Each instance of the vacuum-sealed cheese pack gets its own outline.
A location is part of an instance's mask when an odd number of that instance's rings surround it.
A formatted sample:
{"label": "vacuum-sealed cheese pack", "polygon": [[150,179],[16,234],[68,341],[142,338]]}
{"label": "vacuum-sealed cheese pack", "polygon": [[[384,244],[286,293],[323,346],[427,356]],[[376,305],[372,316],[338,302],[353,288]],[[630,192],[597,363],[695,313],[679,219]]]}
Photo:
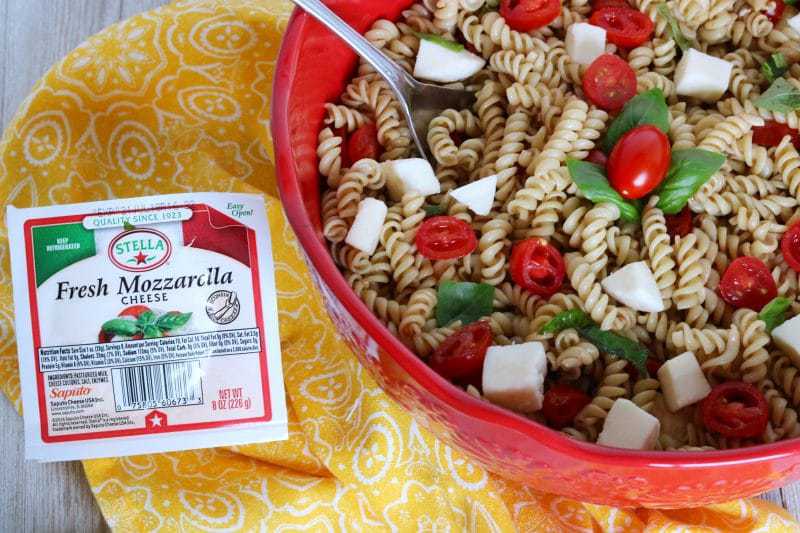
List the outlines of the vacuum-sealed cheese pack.
{"label": "vacuum-sealed cheese pack", "polygon": [[270,234],[263,199],[256,195],[221,193],[169,195],[25,209],[9,208],[7,213],[26,439],[26,458],[50,461],[128,455],[286,439],[287,427]]}

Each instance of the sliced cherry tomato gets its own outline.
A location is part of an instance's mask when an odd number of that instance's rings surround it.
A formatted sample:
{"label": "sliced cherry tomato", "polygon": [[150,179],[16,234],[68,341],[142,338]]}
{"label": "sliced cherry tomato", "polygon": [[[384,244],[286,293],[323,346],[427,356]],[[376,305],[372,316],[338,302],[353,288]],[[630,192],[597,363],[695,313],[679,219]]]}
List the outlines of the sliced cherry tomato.
{"label": "sliced cherry tomato", "polygon": [[514,282],[524,289],[536,295],[548,297],[558,292],[562,285],[566,274],[565,264],[563,258],[557,249],[540,238],[531,238],[517,243],[513,248],[510,261],[511,276]]}
{"label": "sliced cherry tomato", "polygon": [[593,11],[599,10],[606,7],[616,7],[629,8],[632,6],[625,0],[595,0],[591,3]]}
{"label": "sliced cherry tomato", "polygon": [[628,7],[605,7],[595,11],[592,15],[589,22],[593,25],[606,29],[608,41],[621,47],[631,48],[641,45],[651,37],[654,29],[654,24],[647,15],[635,9]]}
{"label": "sliced cherry tomato", "polygon": [[659,129],[652,125],[643,125],[630,130],[618,140],[610,155],[607,167],[610,184],[626,199],[640,199],[658,187],[665,177],[670,165],[670,143],[666,135]]}
{"label": "sliced cherry tomato", "polygon": [[637,82],[635,73],[629,64],[614,54],[603,54],[593,61],[584,74],[582,85],[587,98],[595,105],[607,111],[614,111],[622,108],[626,102],[636,95]]}
{"label": "sliced cherry tomato", "polygon": [[493,340],[491,328],[487,322],[479,321],[468,325],[460,329],[445,339],[432,354],[429,360],[430,367],[444,378],[454,381],[480,382],[484,359],[487,351]]}
{"label": "sliced cherry tomato", "polygon": [[683,237],[687,235],[691,232],[693,224],[692,217],[692,212],[687,205],[681,212],[675,215],[665,215],[667,231],[671,237]]}
{"label": "sliced cherry tomato", "polygon": [[659,360],[652,356],[649,356],[646,360],[646,368],[651,378],[656,378],[657,374],[663,363],[663,362]]}
{"label": "sliced cherry tomato", "polygon": [[706,398],[701,402],[700,409],[704,425],[710,430],[728,438],[747,438],[761,436],[766,428],[769,415],[769,408],[766,400],[762,393],[751,384],[735,381],[728,381],[715,386]]}
{"label": "sliced cherry tomato", "polygon": [[548,389],[545,393],[543,401],[542,412],[549,425],[558,429],[565,427],[571,424],[577,415],[591,400],[589,396],[579,389],[563,384],[555,384]]}
{"label": "sliced cherry tomato", "polygon": [[435,216],[424,221],[416,234],[415,242],[420,253],[425,257],[436,260],[441,259],[453,259],[463,257],[471,253],[477,247],[477,239],[473,230],[466,222],[451,216]]}
{"label": "sliced cherry tomato", "polygon": [[558,0],[501,0],[500,9],[500,14],[512,28],[520,32],[527,32],[544,26],[556,19],[561,12],[561,2]]}
{"label": "sliced cherry tomato", "polygon": [[132,305],[122,310],[118,315],[119,317],[128,316],[135,318],[137,318],[143,313],[152,310],[148,307],[143,305]]}
{"label": "sliced cherry tomato", "polygon": [[782,238],[781,243],[781,250],[785,261],[791,268],[797,272],[800,272],[800,222],[799,222],[792,225],[786,232]]}
{"label": "sliced cherry tomato", "polygon": [[363,125],[353,132],[347,141],[347,158],[350,164],[352,164],[362,159],[378,159],[382,152],[382,148],[378,141],[377,134],[377,128],[375,124],[370,122]]}
{"label": "sliced cherry tomato", "polygon": [[724,301],[736,308],[748,308],[759,312],[764,306],[777,296],[777,287],[767,266],[760,260],[754,257],[745,256],[736,259],[727,268],[719,284],[719,292]]}
{"label": "sliced cherry tomato", "polygon": [[766,16],[773,24],[777,24],[781,19],[786,8],[784,0],[773,0],[774,5],[765,11]]}
{"label": "sliced cherry tomato", "polygon": [[795,148],[800,149],[800,134],[797,130],[791,129],[788,125],[779,123],[773,120],[766,120],[764,126],[757,126],[752,128],[753,134],[753,142],[759,145],[767,147],[777,147],[786,135],[790,135]]}
{"label": "sliced cherry tomato", "polygon": [[596,149],[592,149],[587,156],[586,161],[606,167],[607,162],[607,157],[603,151]]}

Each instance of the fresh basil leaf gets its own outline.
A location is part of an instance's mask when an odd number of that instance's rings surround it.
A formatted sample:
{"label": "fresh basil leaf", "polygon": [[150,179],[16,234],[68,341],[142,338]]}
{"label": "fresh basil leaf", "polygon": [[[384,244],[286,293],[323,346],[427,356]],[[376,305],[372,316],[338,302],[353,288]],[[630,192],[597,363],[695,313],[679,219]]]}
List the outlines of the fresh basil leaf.
{"label": "fresh basil leaf", "polygon": [[555,334],[567,329],[577,329],[589,326],[594,325],[590,317],[583,311],[579,309],[569,309],[558,314],[552,319],[541,329],[540,333],[545,334],[551,333]]}
{"label": "fresh basil leaf", "polygon": [[140,332],[140,330],[135,321],[122,318],[115,318],[104,323],[101,328],[105,334],[131,337]]}
{"label": "fresh basil leaf", "polygon": [[794,6],[798,5],[798,0],[784,0],[784,2],[785,4]]}
{"label": "fresh basil leaf", "polygon": [[641,211],[636,203],[626,200],[610,185],[602,167],[592,163],[568,158],[566,163],[572,179],[586,198],[595,203],[607,202],[616,205],[620,210],[622,220],[634,223],[640,221]]}
{"label": "fresh basil leaf", "polygon": [[465,48],[462,44],[452,40],[446,39],[438,35],[426,33],[415,32],[417,37],[421,39],[426,40],[430,42],[455,52],[460,52],[465,50]]}
{"label": "fresh basil leaf", "polygon": [[778,52],[771,55],[761,66],[761,70],[765,78],[771,83],[786,73],[789,66],[784,55]]}
{"label": "fresh basil leaf", "polygon": [[136,229],[136,226],[135,226],[131,224],[128,221],[124,221],[123,226],[124,231],[128,231]]}
{"label": "fresh basil leaf", "polygon": [[579,329],[579,335],[596,346],[602,352],[614,355],[631,362],[643,375],[647,375],[646,362],[648,355],[648,350],[642,345],[628,338],[613,332],[601,330],[597,325],[585,327]]}
{"label": "fresh basil leaf", "polygon": [[635,127],[647,124],[651,124],[659,128],[665,133],[669,133],[669,112],[663,92],[656,88],[637,95],[626,103],[618,117],[611,123],[601,144],[604,152],[610,153],[619,138]]}
{"label": "fresh basil leaf", "polygon": [[424,204],[423,209],[428,217],[443,215],[445,211],[443,207],[439,205]]}
{"label": "fresh basil leaf", "polygon": [[153,325],[149,325],[144,328],[143,333],[143,337],[146,339],[159,338],[163,336],[162,332],[157,326]]}
{"label": "fresh basil leaf", "polygon": [[770,333],[777,327],[786,321],[786,313],[791,306],[792,302],[790,299],[783,297],[776,297],[764,307],[758,315],[758,318],[765,323],[767,332]]}
{"label": "fresh basil leaf", "polygon": [[155,319],[155,313],[149,310],[141,313],[137,319],[136,323],[142,330],[146,326],[154,323]]}
{"label": "fresh basil leaf", "polygon": [[657,193],[660,198],[657,207],[667,214],[672,215],[679,213],[699,189],[719,170],[726,160],[725,156],[715,152],[694,148],[674,150],[671,155],[671,164],[668,172]]}
{"label": "fresh basil leaf", "polygon": [[168,331],[176,329],[183,326],[188,322],[192,315],[192,313],[167,313],[162,315],[156,320],[155,325],[156,326],[163,331]]}
{"label": "fresh basil leaf", "polygon": [[778,78],[772,84],[772,86],[753,102],[756,106],[766,110],[784,113],[788,113],[800,108],[800,91],[789,82],[783,78]]}
{"label": "fresh basil leaf", "polygon": [[692,44],[681,31],[677,20],[670,10],[666,3],[660,3],[657,7],[659,13],[668,23],[671,38],[672,38],[683,52],[685,52],[690,48],[692,48]]}
{"label": "fresh basil leaf", "polygon": [[444,327],[456,321],[460,321],[464,325],[474,322],[483,317],[491,314],[493,307],[494,287],[488,284],[480,283],[445,281],[438,288],[438,299],[436,307],[436,319],[439,327]]}

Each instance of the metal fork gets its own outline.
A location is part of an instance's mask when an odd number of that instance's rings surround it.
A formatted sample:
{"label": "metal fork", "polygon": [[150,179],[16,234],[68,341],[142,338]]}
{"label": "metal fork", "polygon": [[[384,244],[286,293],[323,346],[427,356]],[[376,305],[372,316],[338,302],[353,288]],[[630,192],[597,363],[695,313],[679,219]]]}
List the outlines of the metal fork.
{"label": "metal fork", "polygon": [[471,107],[475,100],[474,92],[419,82],[377,49],[365,38],[348,25],[319,0],[292,0],[295,4],[314,17],[348,44],[352,49],[372,66],[386,81],[398,100],[409,125],[412,137],[420,154],[424,155],[435,168],[435,163],[427,143],[427,134],[429,122],[447,108],[464,109]]}

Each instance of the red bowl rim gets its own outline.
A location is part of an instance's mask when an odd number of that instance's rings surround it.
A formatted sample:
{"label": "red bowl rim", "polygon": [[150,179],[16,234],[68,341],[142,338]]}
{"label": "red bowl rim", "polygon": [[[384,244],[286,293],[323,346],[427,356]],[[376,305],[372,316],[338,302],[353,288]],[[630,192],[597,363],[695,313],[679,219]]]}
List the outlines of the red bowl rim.
{"label": "red bowl rim", "polygon": [[370,336],[392,356],[396,364],[412,376],[433,396],[452,407],[480,419],[491,419],[493,423],[528,436],[548,447],[584,461],[601,464],[624,464],[630,467],[659,467],[663,468],[688,467],[730,466],[734,464],[770,461],[800,452],[800,438],[736,449],[692,452],[640,451],[618,449],[580,442],[550,428],[482,400],[476,399],[438,375],[385,328],[354,292],[336,266],[314,227],[304,207],[291,148],[288,116],[290,91],[303,28],[309,16],[295,8],[286,29],[276,66],[271,109],[271,128],[277,163],[277,182],[285,213],[309,260],[333,293]]}

